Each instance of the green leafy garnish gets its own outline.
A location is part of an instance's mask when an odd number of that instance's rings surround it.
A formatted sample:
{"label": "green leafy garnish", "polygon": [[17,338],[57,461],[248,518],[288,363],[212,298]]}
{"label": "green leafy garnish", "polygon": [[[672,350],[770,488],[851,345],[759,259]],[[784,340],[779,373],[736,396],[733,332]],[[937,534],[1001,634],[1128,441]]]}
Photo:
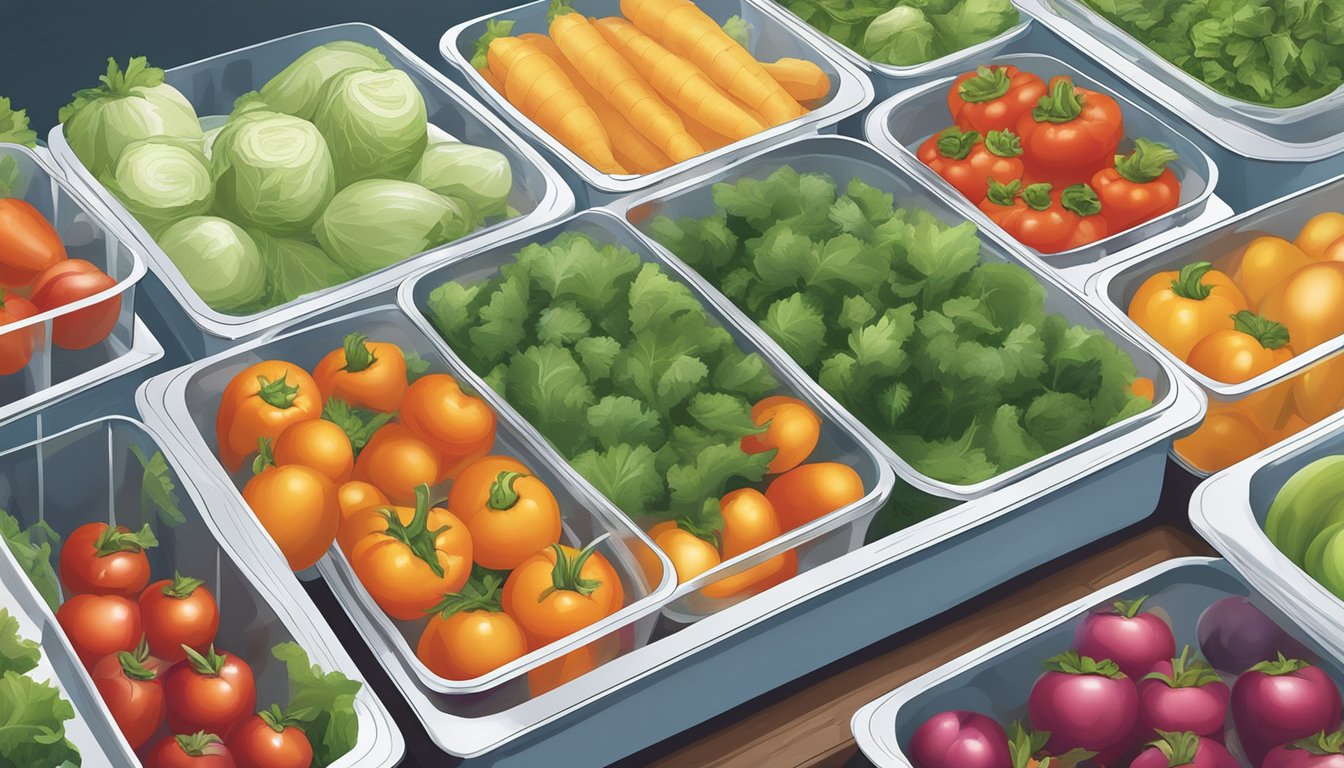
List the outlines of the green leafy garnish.
{"label": "green leafy garnish", "polygon": [[1010,0],[779,0],[782,4],[812,26],[863,56],[879,63],[898,66],[912,66],[937,59],[994,38],[1016,25],[1019,20],[1018,12]]}
{"label": "green leafy garnish", "polygon": [[322,768],[334,762],[353,748],[358,738],[358,720],[354,707],[355,698],[362,686],[360,682],[351,680],[338,672],[324,672],[320,666],[310,664],[307,652],[295,643],[287,642],[276,645],[272,650],[273,656],[286,664],[288,670],[290,698],[286,713],[305,733],[313,747],[312,767]]}
{"label": "green leafy garnish", "polygon": [[77,748],[66,738],[64,722],[75,717],[74,709],[53,684],[37,681],[27,675],[41,659],[38,643],[19,637],[19,621],[5,609],[0,609],[0,714],[0,766],[58,766],[68,763],[79,766],[80,758]]}
{"label": "green leafy garnish", "polygon": [[60,584],[55,570],[52,565],[52,554],[61,541],[59,535],[44,521],[39,521],[24,531],[18,520],[0,509],[0,533],[21,568],[53,612],[60,606]]}
{"label": "green leafy garnish", "polygon": [[396,413],[379,413],[351,407],[346,401],[334,397],[328,399],[323,409],[322,418],[334,423],[345,432],[356,456],[364,448],[377,430],[395,418]]}
{"label": "green leafy garnish", "polygon": [[143,450],[137,445],[132,445],[131,450],[143,468],[141,484],[141,512],[145,520],[150,520],[155,512],[164,524],[170,527],[176,527],[186,521],[177,493],[177,485],[173,472],[162,451],[157,450],[147,458]]}

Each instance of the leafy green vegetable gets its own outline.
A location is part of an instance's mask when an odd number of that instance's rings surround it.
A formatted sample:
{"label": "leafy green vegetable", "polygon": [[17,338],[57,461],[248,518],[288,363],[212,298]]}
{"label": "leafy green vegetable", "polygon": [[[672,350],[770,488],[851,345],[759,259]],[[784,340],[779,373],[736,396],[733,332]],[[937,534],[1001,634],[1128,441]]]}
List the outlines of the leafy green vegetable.
{"label": "leafy green vegetable", "polygon": [[[772,454],[746,454],[740,448],[740,437],[758,431],[750,416],[751,403],[779,386],[761,356],[743,353],[688,288],[656,264],[642,262],[637,253],[575,233],[564,233],[550,242],[527,245],[493,279],[467,284],[447,283],[433,290],[425,309],[433,324],[480,374],[551,441],[592,484],[629,515],[687,519],[705,531],[719,527],[717,500],[727,490],[761,480]],[[832,279],[824,266],[815,266],[807,274],[824,281]]]}
{"label": "leafy green vegetable", "polygon": [[0,674],[11,672],[22,674],[29,672],[37,666],[41,657],[40,649],[36,641],[24,639],[19,635],[19,621],[4,608],[0,608]]}
{"label": "leafy green vegetable", "polygon": [[138,445],[131,445],[131,451],[142,467],[141,490],[141,510],[144,520],[151,520],[155,512],[166,526],[175,527],[185,522],[186,518],[182,510],[176,493],[177,487],[173,472],[162,452],[157,450],[148,458]]}
{"label": "leafy green vegetable", "polygon": [[383,54],[376,49],[351,41],[334,41],[310,49],[267,82],[259,91],[259,97],[274,110],[310,121],[317,109],[324,84],[350,71],[380,71],[390,69],[391,65]]}
{"label": "leafy green vegetable", "polygon": [[0,609],[0,768],[53,768],[67,764],[80,765],[80,753],[66,737],[64,722],[75,717],[74,708],[50,682],[38,682],[26,674],[36,667],[41,657],[38,643],[19,637],[19,621],[5,609]]}
{"label": "leafy green vegetable", "polygon": [[253,109],[231,117],[212,145],[211,161],[219,211],[238,224],[272,233],[305,233],[320,216],[336,192],[336,173],[326,140],[313,124],[303,119],[265,109]]}
{"label": "leafy green vegetable", "polygon": [[42,597],[54,612],[60,605],[60,584],[52,564],[52,556],[60,541],[59,535],[44,521],[39,521],[25,530],[15,517],[0,509],[0,534],[21,568]]}
{"label": "leafy green vegetable", "polygon": [[358,739],[358,720],[354,707],[355,698],[362,686],[360,682],[351,680],[338,672],[324,672],[320,666],[311,665],[307,652],[295,643],[287,642],[276,645],[272,650],[273,656],[286,664],[289,680],[289,705],[285,710],[306,734],[313,749],[312,767],[321,768],[334,762],[353,748]]}
{"label": "leafy green vegetable", "polygon": [[745,49],[750,50],[750,38],[752,31],[752,25],[739,15],[734,15],[727,20],[722,26],[725,33],[732,39]]}
{"label": "leafy green vegetable", "polygon": [[36,146],[37,134],[29,128],[29,119],[25,110],[13,110],[10,99],[5,97],[0,97],[0,142],[17,144],[31,148]]}
{"label": "leafy green vegetable", "polygon": [[451,196],[466,202],[478,217],[494,216],[504,214],[512,188],[512,171],[507,158],[501,153],[491,149],[455,142],[440,142],[428,147],[406,179],[444,196]]}
{"label": "leafy green vegetable", "polygon": [[717,285],[848,409],[923,474],[946,482],[969,484],[985,480],[1068,444],[1151,405],[1128,391],[1136,372],[1133,361],[1099,331],[1075,325],[1044,310],[1045,291],[1027,270],[1007,263],[980,263],[980,242],[972,223],[950,226],[925,210],[894,208],[892,197],[856,178],[842,192],[831,177],[782,167],[767,177],[715,185],[711,193],[721,213],[697,220],[656,217],[644,225],[650,234]]}
{"label": "leafy green vegetable", "polygon": [[1165,59],[1217,91],[1235,99],[1277,107],[1291,107],[1308,103],[1335,91],[1344,81],[1344,6],[1333,0],[1123,0],[1084,0],[1090,6]]}
{"label": "leafy green vegetable", "polygon": [[100,180],[127,208],[151,235],[159,235],[171,224],[184,218],[208,214],[215,199],[210,169],[205,157],[198,146],[171,139],[155,138],[127,144],[116,164],[114,172]]}
{"label": "leafy green vegetable", "polygon": [[879,63],[896,66],[911,66],[935,60],[994,38],[1018,24],[1020,16],[1010,0],[778,0],[784,5],[814,27],[863,56]]}
{"label": "leafy green vegetable", "polygon": [[339,186],[343,187],[355,182],[373,178],[404,179],[420,159],[427,145],[427,110],[422,94],[411,77],[397,68],[379,71],[363,70],[349,71],[325,84],[313,121],[330,147]]}
{"label": "leafy green vegetable", "polygon": [[250,234],[258,248],[265,266],[268,284],[268,291],[265,303],[271,306],[283,304],[310,293],[343,283],[350,279],[350,275],[315,244],[297,239],[275,237],[258,230],[252,230]]}
{"label": "leafy green vegetable", "polygon": [[239,226],[226,219],[212,216],[197,216],[184,219],[169,227],[157,240],[158,244],[182,274],[187,282],[206,304],[216,311],[233,314],[242,314],[260,304],[266,289],[266,268],[261,254],[252,238]]}
{"label": "leafy green vegetable", "polygon": [[362,275],[391,265],[467,234],[473,227],[472,216],[465,205],[453,198],[439,195],[413,183],[388,179],[373,179],[354,183],[337,193],[312,229],[316,238],[331,259],[352,275]]}

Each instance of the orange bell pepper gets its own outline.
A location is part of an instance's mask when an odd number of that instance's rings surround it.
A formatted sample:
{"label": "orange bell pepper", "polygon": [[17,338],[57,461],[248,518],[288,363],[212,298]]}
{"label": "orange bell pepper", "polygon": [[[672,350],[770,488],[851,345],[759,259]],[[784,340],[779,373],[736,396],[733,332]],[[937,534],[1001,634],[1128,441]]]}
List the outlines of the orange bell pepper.
{"label": "orange bell pepper", "polygon": [[363,334],[353,333],[345,337],[343,347],[327,354],[314,369],[313,377],[326,398],[336,397],[343,400],[353,407],[383,412],[396,411],[407,388],[407,374],[404,354],[397,345],[384,342],[372,342]]}
{"label": "orange bell pepper", "polygon": [[1213,269],[1209,261],[1185,265],[1180,271],[1162,271],[1151,276],[1140,285],[1128,307],[1128,316],[1156,341],[1180,359],[1185,360],[1196,343],[1214,331],[1234,328],[1232,315],[1247,308],[1247,303],[1240,290],[1225,273]]}
{"label": "orange bell pepper", "polygon": [[216,421],[216,427],[219,459],[230,473],[238,471],[246,457],[256,450],[260,438],[275,439],[284,428],[293,423],[321,417],[323,400],[320,390],[310,375],[299,366],[281,360],[269,360],[252,365],[235,375],[222,394]]}

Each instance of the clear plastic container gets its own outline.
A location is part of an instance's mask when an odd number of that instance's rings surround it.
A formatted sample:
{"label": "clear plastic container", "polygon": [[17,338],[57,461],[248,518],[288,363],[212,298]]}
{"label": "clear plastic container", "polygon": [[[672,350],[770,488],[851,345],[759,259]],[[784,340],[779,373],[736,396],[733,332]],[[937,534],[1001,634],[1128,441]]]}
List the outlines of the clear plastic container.
{"label": "clear plastic container", "polygon": [[[807,461],[831,461],[851,466],[858,474],[867,493],[858,501],[793,529],[747,553],[731,558],[678,586],[666,613],[677,621],[697,621],[749,596],[749,591],[728,597],[711,597],[702,593],[703,588],[795,548],[801,570],[849,550],[861,539],[869,521],[890,495],[895,477],[875,449],[849,429],[837,408],[814,397],[802,379],[781,368],[768,352],[762,355],[780,384],[777,392],[803,400],[822,418],[820,440]],[[698,286],[685,268],[664,258],[621,219],[602,209],[582,212],[547,228],[432,270],[403,285],[400,296],[401,306],[446,355],[453,357],[455,367],[468,370],[423,314],[431,291],[446,282],[469,283],[495,276],[503,265],[513,262],[516,253],[530,243],[545,243],[566,232],[582,233],[602,243],[614,243],[639,255],[644,262],[662,266],[672,279],[682,282],[698,293]],[[728,330],[737,346],[748,354],[761,351],[733,320],[727,318],[715,305],[706,303],[711,318]],[[522,420],[502,396],[492,391],[477,374],[471,373],[467,379],[501,411],[506,409]],[[546,440],[538,432],[535,439]]]}
{"label": "clear plastic container", "polygon": [[[70,182],[44,154],[14,144],[0,144],[0,163],[16,168],[18,183],[8,195],[28,202],[53,226],[61,238],[69,258],[89,261],[115,280],[117,284],[84,299],[2,326],[0,334],[37,334],[40,338],[27,365],[21,371],[0,377],[0,423],[147,364],[162,356],[162,348],[135,315],[136,287],[146,270],[140,247],[120,225],[78,185]],[[107,337],[86,349],[65,349],[52,344],[53,325],[80,309],[110,301],[120,302],[115,323]]]}
{"label": "clear plastic container", "polygon": [[201,117],[230,113],[235,98],[259,87],[310,48],[331,41],[350,40],[378,48],[393,66],[410,75],[425,99],[429,121],[458,140],[502,152],[511,164],[514,185],[509,202],[521,215],[476,231],[461,239],[361,277],[252,315],[229,315],[211,309],[186,282],[179,270],[123,205],[92,176],[73,153],[59,124],[49,135],[50,146],[62,168],[94,193],[134,235],[146,254],[163,292],[153,300],[180,306],[186,323],[172,323],[182,345],[195,357],[211,353],[298,319],[339,308],[391,290],[402,279],[427,265],[561,217],[573,209],[574,196],[555,171],[515,133],[453,83],[384,32],[367,24],[343,24],[286,36],[167,70],[166,81],[182,92]]}
{"label": "clear plastic container", "polygon": [[[361,675],[304,591],[281,571],[284,562],[277,555],[259,551],[212,512],[205,513],[202,499],[217,497],[218,491],[192,459],[182,457],[143,424],[123,417],[107,417],[0,454],[0,481],[5,491],[5,508],[25,528],[44,520],[64,541],[75,528],[88,522],[105,521],[135,530],[150,523],[160,543],[147,551],[153,578],[168,578],[176,571],[204,579],[220,610],[217,649],[236,653],[250,665],[257,680],[258,707],[288,703],[288,679],[285,665],[270,654],[273,645],[293,641],[306,650],[312,663],[362,682]],[[405,752],[402,735],[366,681],[357,695],[358,736],[354,748],[333,764],[340,766],[393,766]],[[163,450],[184,519],[171,526],[146,495],[145,470],[133,450],[149,459]],[[7,579],[22,573],[6,549],[0,575],[5,577],[4,588],[25,591],[38,605],[43,620],[55,625],[55,618],[28,578]],[[87,672],[76,663],[82,697],[101,703]],[[118,732],[106,748],[124,753],[136,765],[129,748]],[[65,639],[52,650],[70,650]],[[167,733],[167,725],[150,742]]]}
{"label": "clear plastic container", "polygon": [[1017,0],[1016,4],[1042,24],[1186,120],[1219,144],[1244,157],[1279,162],[1309,162],[1322,160],[1344,152],[1344,134],[1338,130],[1344,113],[1344,87],[1312,102],[1297,107],[1278,108],[1250,103],[1221,94],[1166,60],[1144,44],[1077,0]]}
{"label": "clear plastic container", "polygon": [[[1319,213],[1339,210],[1344,188],[1344,177],[1338,177],[1297,192],[1204,229],[1189,234],[1159,250],[1140,255],[1099,272],[1088,284],[1087,294],[1103,314],[1199,385],[1210,399],[1210,417],[1227,410],[1240,410],[1250,403],[1287,390],[1304,373],[1344,367],[1344,335],[1303,351],[1264,373],[1237,384],[1219,382],[1194,370],[1151,338],[1127,313],[1129,304],[1142,283],[1160,271],[1178,271],[1187,264],[1208,260],[1221,269],[1219,259],[1231,256],[1256,237],[1270,234],[1292,240],[1307,221]],[[1264,444],[1249,444],[1230,459],[1239,461],[1318,419],[1299,412],[1278,429],[1264,432]],[[1183,454],[1179,443],[1173,456],[1194,474],[1203,476],[1224,468],[1231,460],[1211,464]],[[1198,431],[1190,439],[1204,439]]]}
{"label": "clear plastic container", "polygon": [[[893,156],[902,167],[915,173],[973,219],[979,226],[993,228],[1002,238],[1054,268],[1073,267],[1093,262],[1146,241],[1155,235],[1200,218],[1218,182],[1218,168],[1200,148],[1157,117],[1122,96],[1112,93],[1124,112],[1125,136],[1117,153],[1129,154],[1135,136],[1159,142],[1176,151],[1180,158],[1171,168],[1181,183],[1180,201],[1176,209],[1141,225],[1078,248],[1053,254],[1043,254],[1013,239],[978,208],[979,201],[970,201],[918,158],[916,153],[925,140],[952,124],[947,105],[947,92],[955,80],[955,76],[910,89],[874,107],[866,119],[865,134],[875,147]],[[1014,65],[1023,71],[1034,73],[1047,82],[1055,76],[1069,76],[1082,87],[1109,94],[1108,89],[1061,60],[1040,54],[1022,53],[995,57],[989,64]]]}
{"label": "clear plastic container", "polygon": [[[806,381],[809,396],[843,413],[846,425],[877,447],[903,480],[926,492],[950,498],[971,499],[1003,487],[1088,448],[1117,438],[1140,424],[1159,418],[1176,401],[1176,374],[1169,364],[1136,344],[1082,301],[1073,289],[1046,271],[1032,271],[1046,291],[1045,311],[1063,314],[1070,322],[1104,330],[1108,338],[1133,358],[1140,375],[1152,379],[1155,385],[1155,406],[1140,414],[1104,428],[1082,440],[979,483],[963,485],[942,482],[919,473],[880,438],[840,406],[728,297],[649,238],[650,246],[687,275],[709,300],[794,378]],[[857,177],[894,196],[897,207],[926,209],[952,225],[966,220],[964,214],[924,185],[924,181],[893,165],[889,158],[861,141],[840,137],[805,137],[742,159],[732,167],[630,200],[619,211],[638,227],[656,215],[701,217],[717,212],[710,190],[714,184],[749,178],[763,178],[786,164],[801,172],[826,173],[841,181]],[[982,260],[1019,262],[994,232],[980,230]]]}
{"label": "clear plastic container", "polygon": [[[834,131],[841,120],[859,112],[872,101],[874,94],[871,82],[853,66],[812,35],[800,33],[764,7],[768,0],[697,0],[696,5],[720,25],[736,14],[752,26],[751,51],[760,61],[773,61],[783,57],[801,58],[817,64],[831,79],[831,94],[807,115],[654,173],[623,176],[602,173],[540,128],[493,89],[470,64],[476,41],[485,33],[487,22],[498,19],[516,20],[513,34],[547,33],[549,0],[536,1],[482,16],[449,28],[439,46],[445,59],[465,78],[477,95],[535,142],[559,159],[569,174],[586,187],[591,205],[656,186],[688,172],[700,172],[732,162],[742,151],[779,142],[793,136],[824,131]],[[593,18],[619,15],[619,0],[582,0],[574,4],[578,11]]]}
{"label": "clear plastic container", "polygon": [[916,730],[931,716],[950,710],[970,710],[985,714],[1007,727],[1015,720],[1027,721],[1026,700],[1032,686],[1042,672],[1041,661],[1069,649],[1078,621],[1093,608],[1126,598],[1149,595],[1143,609],[1161,614],[1171,622],[1177,648],[1188,645],[1197,650],[1196,624],[1203,611],[1215,601],[1232,596],[1246,597],[1305,647],[1312,661],[1322,666],[1337,682],[1344,679],[1338,655],[1311,642],[1311,632],[1271,594],[1257,594],[1225,560],[1193,557],[1174,559],[1147,569],[1047,615],[934,670],[859,709],[850,724],[857,743],[866,758],[881,768],[911,768],[913,764],[905,750]]}

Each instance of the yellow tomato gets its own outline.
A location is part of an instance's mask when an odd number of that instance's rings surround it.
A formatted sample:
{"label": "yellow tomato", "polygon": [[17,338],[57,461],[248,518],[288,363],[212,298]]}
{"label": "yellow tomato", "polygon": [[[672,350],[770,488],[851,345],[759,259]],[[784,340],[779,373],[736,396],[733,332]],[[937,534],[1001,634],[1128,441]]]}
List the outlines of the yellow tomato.
{"label": "yellow tomato", "polygon": [[650,537],[672,562],[677,574],[679,584],[690,580],[710,569],[720,564],[721,559],[718,551],[714,544],[678,526],[675,521],[666,521],[656,525],[648,532]]}
{"label": "yellow tomato", "polygon": [[[1292,243],[1280,237],[1267,236],[1254,239],[1243,250],[1239,263],[1230,276],[1241,291],[1251,309],[1257,309],[1266,296],[1282,281],[1312,261],[1302,250]],[[1283,320],[1270,314],[1271,319]]]}
{"label": "yellow tomato", "polygon": [[1290,275],[1265,296],[1260,309],[1261,314],[1286,326],[1290,336],[1290,342],[1299,354],[1344,333],[1344,262],[1323,261],[1311,263]]}
{"label": "yellow tomato", "polygon": [[1205,472],[1217,472],[1262,450],[1267,446],[1267,440],[1262,430],[1250,418],[1228,406],[1212,407],[1203,423],[1193,434],[1175,441],[1174,446],[1177,453],[1190,465]]}
{"label": "yellow tomato", "polygon": [[1308,423],[1314,423],[1334,413],[1344,405],[1344,354],[1339,354],[1316,364],[1294,377],[1292,381],[1292,395],[1294,407],[1298,415]]}
{"label": "yellow tomato", "polygon": [[1128,316],[1156,341],[1181,359],[1185,359],[1196,342],[1213,331],[1233,328],[1231,316],[1248,307],[1240,290],[1225,273],[1213,269],[1207,261],[1187,265],[1179,271],[1165,271],[1154,274],[1142,283],[1129,304]]}
{"label": "yellow tomato", "polygon": [[1344,213],[1334,212],[1324,212],[1312,218],[1300,231],[1294,243],[1309,257],[1315,259],[1320,259],[1324,257],[1327,247],[1344,236]]}

